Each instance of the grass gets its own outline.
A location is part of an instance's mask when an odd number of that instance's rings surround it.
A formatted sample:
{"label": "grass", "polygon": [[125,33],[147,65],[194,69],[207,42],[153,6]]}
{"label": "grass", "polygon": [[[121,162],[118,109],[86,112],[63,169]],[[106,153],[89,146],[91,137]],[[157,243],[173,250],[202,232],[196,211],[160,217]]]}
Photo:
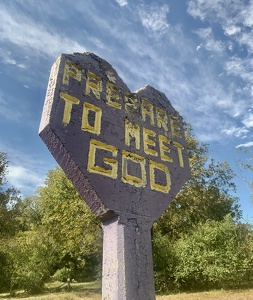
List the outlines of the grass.
{"label": "grass", "polygon": [[[66,291],[67,285],[59,282],[53,282],[55,283],[48,284],[46,292],[43,294],[34,296],[30,296],[24,293],[24,291],[16,291],[15,297],[12,297],[8,294],[0,294],[0,300],[81,300],[102,300],[101,295],[99,287],[96,283],[71,283],[71,291]],[[237,290],[229,291],[221,290],[205,292],[187,293],[181,293],[163,296],[157,296],[156,300],[218,300],[253,300],[253,289],[248,289],[246,290]]]}

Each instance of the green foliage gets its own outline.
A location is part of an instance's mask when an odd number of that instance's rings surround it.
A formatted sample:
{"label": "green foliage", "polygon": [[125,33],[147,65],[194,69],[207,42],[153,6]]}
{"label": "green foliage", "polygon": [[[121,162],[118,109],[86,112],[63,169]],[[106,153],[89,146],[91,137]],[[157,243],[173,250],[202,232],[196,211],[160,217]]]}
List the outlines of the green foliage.
{"label": "green foliage", "polygon": [[11,279],[12,287],[16,287],[23,288],[27,292],[34,294],[42,291],[46,282],[50,277],[51,268],[56,258],[57,249],[55,249],[55,246],[50,237],[46,234],[42,232],[27,231],[17,236],[9,242],[10,259],[12,263],[12,274]]}
{"label": "green foliage", "polygon": [[71,273],[71,269],[66,267],[61,268],[63,269],[58,269],[53,276],[53,279],[58,281],[65,282],[66,282],[68,278],[69,278]]}
{"label": "green foliage", "polygon": [[196,140],[190,133],[190,128],[187,132],[187,144],[189,155],[189,159],[191,167],[191,178],[183,187],[180,193],[177,195],[168,208],[154,226],[154,235],[159,232],[163,235],[169,234],[172,239],[178,238],[186,232],[190,231],[193,226],[201,222],[204,222],[209,219],[213,220],[222,221],[227,214],[231,214],[235,220],[239,220],[241,216],[241,212],[238,203],[238,199],[228,193],[236,188],[233,182],[234,173],[226,162],[222,163],[216,163],[212,160],[207,164],[207,145],[199,144]]}
{"label": "green foliage", "polygon": [[238,162],[239,170],[240,168],[239,178],[240,178],[247,183],[251,193],[252,202],[253,200],[253,185],[252,176],[251,179],[247,175],[247,171],[250,175],[252,171],[253,173],[253,148],[252,146],[248,148],[238,148],[238,151],[240,151],[240,153],[245,155],[245,158],[241,158]]}
{"label": "green foliage", "polygon": [[243,225],[234,223],[229,215],[223,221],[219,221],[210,220],[203,224],[198,224],[194,230],[180,239],[177,244],[177,265],[175,271],[175,282],[181,287],[188,288],[205,288],[209,287],[216,288],[237,285],[247,279],[247,268],[253,264],[252,240],[250,232]]}
{"label": "green foliage", "polygon": [[[100,225],[73,187],[61,169],[57,167],[56,169],[49,172],[44,186],[39,188],[35,195],[22,201],[16,201],[14,194],[14,188],[12,196],[9,189],[2,193],[0,212],[1,216],[0,225],[1,236],[0,243],[0,282],[3,283],[3,287],[8,288],[20,287],[31,293],[39,293],[44,287],[45,282],[59,269],[69,268],[71,271],[71,277],[77,280],[90,280],[95,278],[97,269],[96,266],[101,258],[101,234]],[[3,183],[4,176],[0,177]],[[7,168],[6,161],[3,165]],[[3,172],[7,170],[2,168]]]}
{"label": "green foliage", "polygon": [[7,247],[9,240],[18,232],[20,228],[20,224],[19,220],[20,214],[19,206],[21,201],[18,191],[14,188],[11,187],[7,188],[5,187],[7,183],[6,176],[8,171],[8,167],[7,154],[0,152],[0,291],[4,291],[10,288],[10,283],[11,273],[10,268],[9,255]]}
{"label": "green foliage", "polygon": [[194,290],[214,288],[224,288],[237,286],[241,284],[248,283],[253,277],[253,247],[252,230],[244,224],[236,224],[228,214],[223,221],[208,220],[204,223],[200,223],[194,227],[191,231],[184,234],[177,240],[172,241],[168,235],[163,236],[159,235],[155,236],[153,241],[154,245],[154,259],[156,287],[157,292],[162,293],[167,293],[176,290]]}
{"label": "green foliage", "polygon": [[175,283],[174,285],[175,280],[174,275],[177,264],[176,247],[176,243],[172,241],[168,235],[162,235],[158,232],[157,234],[153,236],[153,256],[154,268],[155,288],[158,293],[166,293],[169,291],[175,290]]}
{"label": "green foliage", "polygon": [[100,224],[96,219],[74,188],[61,169],[58,167],[49,172],[44,187],[40,187],[34,200],[34,207],[36,214],[32,212],[31,215],[34,221],[34,228],[40,228],[45,232],[53,239],[55,246],[58,250],[58,259],[54,266],[55,270],[67,267],[71,267],[73,277],[77,280],[86,279],[93,279],[96,275],[94,264],[96,265],[101,257],[102,248]]}
{"label": "green foliage", "polygon": [[[205,266],[209,268],[207,280],[201,272],[201,281],[199,284],[198,271],[200,261],[197,261],[197,256],[201,257],[202,253],[198,248],[194,249],[194,243],[190,244],[189,236],[191,236],[198,226],[203,226],[207,221],[216,226],[223,223],[228,214],[234,222],[238,221],[242,215],[238,203],[238,199],[230,195],[230,192],[235,190],[235,186],[233,182],[234,174],[227,163],[217,163],[213,160],[208,161],[208,149],[207,145],[199,143],[191,134],[191,130],[189,127],[186,135],[189,158],[191,169],[191,179],[186,183],[159,220],[153,226],[154,267],[157,290],[161,292],[167,292],[178,287],[188,287],[194,285],[200,287],[201,284],[206,285],[215,280],[215,273],[217,278],[222,279],[216,273],[223,271],[221,266],[215,271],[214,267],[212,268],[213,274],[212,280],[211,275],[210,264]],[[185,258],[181,256],[188,249],[192,254],[192,261],[184,267],[183,263]],[[207,247],[214,249],[213,255],[215,255],[215,248],[219,244],[209,245],[210,239],[207,243]],[[226,268],[228,266],[224,266],[224,273]],[[195,269],[194,261],[197,264]],[[231,234],[236,233],[231,230]],[[202,239],[205,235],[200,235]],[[226,247],[226,251],[230,251]],[[209,253],[210,257],[213,253]],[[190,277],[194,276],[194,280]]]}
{"label": "green foliage", "polygon": [[[201,144],[191,135],[191,128],[187,130],[187,142],[192,175],[191,179],[187,182],[160,219],[153,225],[152,234],[155,277],[157,291],[164,293],[176,288],[182,289],[225,286],[244,281],[249,276],[253,265],[253,253],[252,228],[238,223],[241,213],[238,203],[238,199],[229,194],[235,188],[233,181],[234,174],[227,163],[217,163],[213,160],[208,160],[207,145]],[[23,288],[30,293],[37,293],[42,290],[46,281],[52,277],[56,279],[65,281],[68,275],[77,281],[86,280],[93,280],[101,275],[102,236],[100,223],[89,210],[61,169],[58,167],[48,173],[44,186],[39,188],[34,196],[20,201],[17,191],[13,189],[3,189],[8,165],[5,154],[0,155],[0,288],[13,286]]]}

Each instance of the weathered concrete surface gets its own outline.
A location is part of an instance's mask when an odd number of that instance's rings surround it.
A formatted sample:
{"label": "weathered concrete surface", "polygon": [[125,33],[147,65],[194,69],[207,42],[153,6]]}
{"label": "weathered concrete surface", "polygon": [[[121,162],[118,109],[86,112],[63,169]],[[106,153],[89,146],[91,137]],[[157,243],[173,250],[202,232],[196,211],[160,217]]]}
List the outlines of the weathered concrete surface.
{"label": "weathered concrete surface", "polygon": [[131,93],[126,85],[108,62],[91,53],[76,53],[71,55],[62,54],[55,63],[51,71],[39,133],[53,155],[95,215],[105,219],[116,213],[121,214],[125,213],[147,217],[153,219],[158,219],[188,178],[190,173],[182,119],[164,94],[147,85],[134,93]]}
{"label": "weathered concrete surface", "polygon": [[105,300],[154,300],[155,296],[153,270],[152,252],[151,245],[151,230],[152,222],[146,218],[136,218],[133,216],[118,216],[111,220],[104,223],[103,226],[104,235],[103,252],[103,276],[102,299]]}
{"label": "weathered concrete surface", "polygon": [[132,93],[110,64],[92,53],[61,54],[52,67],[39,132],[40,136],[77,190],[94,214],[102,220],[104,234],[103,257],[103,300],[155,300],[151,242],[151,227],[153,222],[158,219],[190,176],[190,172],[182,119],[165,95],[148,85]]}

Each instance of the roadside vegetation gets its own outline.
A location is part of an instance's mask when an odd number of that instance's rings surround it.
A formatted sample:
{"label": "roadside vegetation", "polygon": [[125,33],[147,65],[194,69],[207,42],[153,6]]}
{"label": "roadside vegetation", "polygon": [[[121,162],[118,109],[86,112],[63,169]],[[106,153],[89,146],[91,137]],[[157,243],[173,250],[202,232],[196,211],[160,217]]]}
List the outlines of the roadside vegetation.
{"label": "roadside vegetation", "polygon": [[[186,133],[192,176],[163,215],[152,227],[152,237],[155,281],[157,294],[177,293],[177,298],[172,295],[166,296],[158,296],[157,299],[200,299],[195,297],[194,291],[205,291],[205,299],[210,299],[214,293],[217,300],[222,293],[224,299],[233,299],[234,294],[241,300],[239,292],[228,292],[224,291],[236,288],[244,291],[240,293],[246,295],[253,282],[253,232],[252,225],[241,221],[241,211],[234,193],[236,188],[233,182],[234,174],[226,162],[216,162],[208,157],[208,145],[198,143],[189,127]],[[22,200],[18,191],[6,183],[6,175],[8,171],[8,162],[6,153],[0,153],[0,294],[0,298],[8,299],[16,293],[16,298],[20,297],[16,291],[22,290],[28,295],[42,295],[31,299],[55,299],[54,294],[60,299],[100,299],[99,287],[89,289],[89,282],[101,282],[102,240],[101,224],[92,214],[59,167],[49,171],[44,185],[38,188],[35,194],[28,198]],[[66,286],[67,277],[74,281],[71,291],[65,297],[63,290]],[[58,291],[50,286],[50,282],[58,282],[63,287]],[[214,289],[221,292],[206,292]],[[82,287],[79,295],[78,287]],[[184,292],[192,292],[185,296]],[[26,299],[23,294],[21,299]]]}

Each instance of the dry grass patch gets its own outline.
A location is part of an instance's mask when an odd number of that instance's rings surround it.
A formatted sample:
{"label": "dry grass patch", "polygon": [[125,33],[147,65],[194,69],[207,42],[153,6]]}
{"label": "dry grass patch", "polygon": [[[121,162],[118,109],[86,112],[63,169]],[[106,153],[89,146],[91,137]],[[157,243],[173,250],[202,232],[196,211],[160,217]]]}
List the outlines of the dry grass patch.
{"label": "dry grass patch", "polygon": [[[47,284],[47,292],[41,295],[32,296],[28,296],[22,291],[18,291],[15,297],[10,297],[9,294],[0,294],[0,300],[82,300],[102,300],[101,294],[99,290],[99,285],[95,283],[71,283],[71,291],[66,291],[66,284],[64,285],[58,282]],[[253,289],[247,289],[249,290],[227,291],[216,291],[193,293],[182,293],[170,295],[162,296],[157,296],[155,300],[227,300],[253,300]]]}
{"label": "dry grass patch", "polygon": [[253,300],[253,289],[248,289],[250,290],[230,291],[212,291],[208,292],[192,293],[183,293],[172,295],[162,296],[158,296],[157,295],[156,300],[227,300],[225,299],[233,300]]}

